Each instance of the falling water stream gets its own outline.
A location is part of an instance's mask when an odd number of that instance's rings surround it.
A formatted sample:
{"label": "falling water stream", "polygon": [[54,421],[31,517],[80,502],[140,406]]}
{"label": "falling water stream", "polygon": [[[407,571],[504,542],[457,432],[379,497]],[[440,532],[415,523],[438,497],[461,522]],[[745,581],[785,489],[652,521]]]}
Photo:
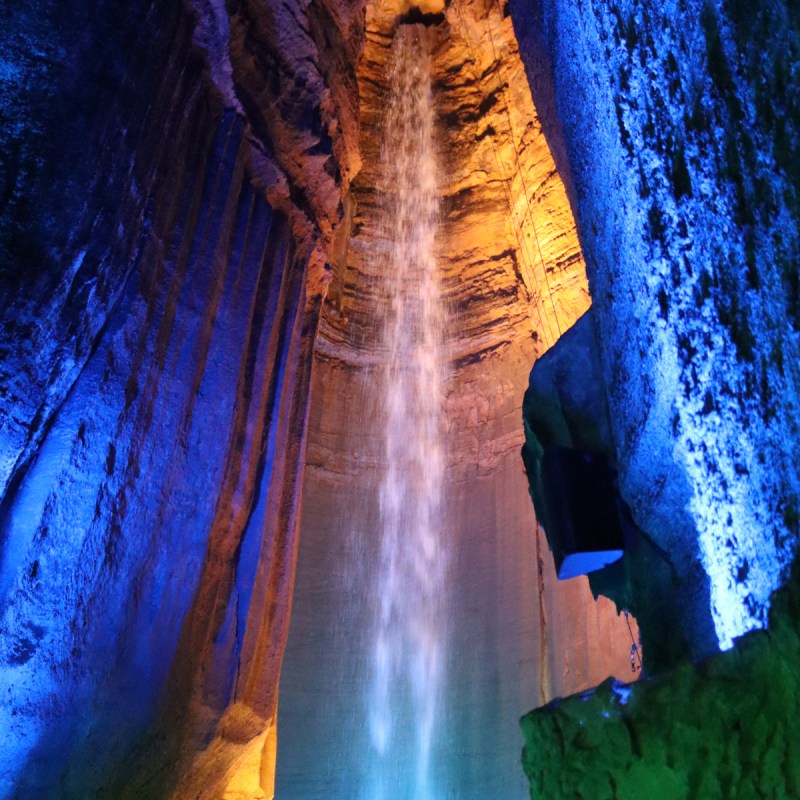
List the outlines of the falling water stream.
{"label": "falling water stream", "polygon": [[385,395],[384,473],[380,482],[380,553],[374,581],[375,611],[368,704],[372,754],[362,800],[439,800],[442,796],[433,759],[442,692],[446,631],[443,606],[447,566],[443,513],[444,454],[442,402],[446,372],[444,335],[446,320],[435,253],[438,224],[437,167],[434,145],[434,112],[427,28],[420,25],[400,25],[393,44],[389,78],[390,94],[381,152],[380,221],[382,247],[376,256],[388,306],[381,333],[384,362],[382,378]]}
{"label": "falling water stream", "polygon": [[[442,300],[506,286],[497,255],[483,263],[493,232],[505,238],[493,187],[461,195],[462,169],[451,177],[436,165],[446,147],[466,147],[468,133],[447,130],[433,103],[434,48],[442,47],[442,64],[448,64],[446,30],[405,24],[396,29],[384,84],[373,70],[383,58],[384,37],[373,35],[364,57],[364,156],[371,157],[376,115],[384,121],[378,164],[367,164],[352,188],[356,209],[349,256],[327,301],[315,357],[297,580],[292,602],[292,624],[281,676],[276,791],[278,800],[521,800],[531,793],[520,764],[519,715],[553,690],[584,684],[605,675],[611,617],[593,612],[588,586],[556,586],[550,561],[540,557],[526,484],[519,465],[519,402],[535,347],[527,335],[479,363],[453,362],[483,318]],[[437,97],[443,108],[469,106],[464,82],[454,77],[453,93]],[[480,299],[515,318],[519,299],[500,292]],[[462,263],[464,287],[441,283]],[[454,197],[450,224],[438,207],[441,196]],[[486,207],[486,230],[476,235],[464,225],[483,216]],[[479,168],[486,151],[476,149],[465,163]],[[477,209],[459,205],[482,196]]]}

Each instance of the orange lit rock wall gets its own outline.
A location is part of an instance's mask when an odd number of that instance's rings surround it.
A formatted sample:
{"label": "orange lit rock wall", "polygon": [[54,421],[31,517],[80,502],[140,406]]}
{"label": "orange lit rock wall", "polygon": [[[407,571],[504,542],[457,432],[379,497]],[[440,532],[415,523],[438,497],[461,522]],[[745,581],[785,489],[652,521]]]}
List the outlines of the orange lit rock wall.
{"label": "orange lit rock wall", "polygon": [[[610,674],[630,679],[630,635],[609,601],[594,602],[585,579],[558,583],[544,537],[537,530],[519,453],[522,442],[521,403],[532,362],[590,305],[585,270],[570,209],[529,94],[508,18],[473,3],[451,5],[434,37],[434,82],[440,125],[443,213],[439,258],[451,314],[454,373],[447,401],[449,449],[446,494],[451,561],[448,593],[450,628],[446,728],[454,733],[448,754],[459,774],[456,797],[523,798],[528,792],[519,764],[519,711],[596,684]],[[381,393],[377,330],[386,299],[376,292],[372,250],[376,247],[377,179],[386,67],[395,10],[372,5],[367,10],[367,39],[358,74],[361,109],[361,171],[353,180],[349,202],[353,232],[346,258],[334,271],[316,345],[297,582],[288,649],[281,683],[277,796],[307,800],[347,794],[349,777],[365,769],[363,689],[370,652],[362,637],[370,616],[370,562],[376,559],[379,532],[378,487],[382,455],[379,424]]]}
{"label": "orange lit rock wall", "polygon": [[[0,649],[0,795],[44,798],[271,797],[275,759],[277,688],[290,613],[304,467],[303,557],[284,700],[288,716],[280,748],[299,757],[310,750],[307,719],[333,700],[322,681],[347,652],[347,638],[331,640],[341,590],[351,590],[358,575],[346,568],[349,522],[374,537],[376,446],[358,415],[375,400],[369,340],[382,299],[371,295],[365,253],[371,248],[381,86],[390,14],[373,6],[364,54],[364,8],[360,2],[188,2],[70,3],[62,9],[32,0],[1,31],[4,68],[0,107],[16,123],[0,129],[4,155],[0,201],[0,379],[0,527]],[[517,785],[517,716],[530,706],[626,669],[628,640],[608,606],[592,604],[585,583],[556,585],[532,516],[519,459],[521,398],[531,361],[588,305],[583,266],[564,194],[540,134],[506,17],[466,3],[449,9],[435,57],[444,172],[445,229],[439,257],[458,330],[452,341],[458,373],[448,402],[454,443],[446,488],[453,521],[453,693],[481,698],[458,709],[454,725],[484,731],[492,747],[470,778],[478,787],[489,773]],[[316,351],[312,351],[321,305],[330,280]]]}

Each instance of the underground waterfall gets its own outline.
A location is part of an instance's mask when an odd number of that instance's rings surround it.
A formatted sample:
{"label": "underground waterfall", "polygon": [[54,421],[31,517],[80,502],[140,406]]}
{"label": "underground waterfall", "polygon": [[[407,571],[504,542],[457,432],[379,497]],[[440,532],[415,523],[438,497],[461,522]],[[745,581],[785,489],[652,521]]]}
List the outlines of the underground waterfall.
{"label": "underground waterfall", "polygon": [[[578,242],[560,179],[539,128],[508,20],[497,12],[481,34],[463,23],[455,6],[438,25],[397,24],[397,16],[373,7],[367,18],[367,38],[358,68],[361,163],[348,191],[348,242],[333,270],[315,343],[297,570],[289,636],[281,673],[275,795],[282,800],[484,800],[522,800],[529,792],[519,764],[521,712],[571,688],[585,688],[625,669],[630,641],[613,610],[594,603],[585,582],[558,582],[536,530],[521,459],[520,407],[531,363],[548,331],[554,303],[563,322],[578,317],[588,300]],[[531,262],[534,215],[549,265],[561,258],[554,301],[547,300],[541,262]]]}
{"label": "underground waterfall", "polygon": [[[694,794],[799,797],[798,580],[786,575],[800,539],[800,273],[800,94],[800,22],[796,2],[509,0],[425,0],[67,3],[30,1],[13,5],[0,30],[0,692],[0,798],[152,800],[357,800],[430,793],[438,800],[596,799],[603,785],[622,797]],[[425,20],[429,59],[436,124],[438,226],[410,238],[432,237],[448,317],[443,354],[417,341],[429,363],[412,369],[413,338],[393,335],[423,322],[425,303],[391,299],[413,260],[410,245],[393,256],[394,231],[408,222],[392,198],[402,179],[414,182],[414,202],[424,207],[429,187],[395,140],[384,145],[397,21]],[[520,452],[528,434],[542,446],[602,452],[617,471],[612,498],[631,510],[622,569],[560,582],[532,508]],[[633,637],[608,594],[640,621],[648,670],[661,663],[671,674],[623,692],[612,684],[548,708],[549,701],[630,677]],[[443,450],[406,435],[413,423],[441,431],[441,419],[425,410],[439,380],[447,424]],[[417,442],[425,452],[431,494],[411,497]],[[447,547],[415,535],[439,530]],[[407,105],[415,137],[426,127]],[[423,377],[441,358],[447,372]]]}
{"label": "underground waterfall", "polygon": [[369,639],[373,641],[370,714],[372,769],[363,800],[429,800],[441,796],[432,781],[430,760],[438,719],[446,631],[442,595],[447,591],[445,525],[443,514],[444,455],[443,392],[445,377],[445,315],[435,251],[438,217],[437,170],[434,142],[434,114],[426,27],[402,24],[395,35],[389,76],[390,98],[381,153],[382,178],[380,226],[386,239],[376,255],[389,307],[382,334],[385,364],[382,380],[386,392],[385,469],[380,486],[380,558],[375,573],[373,595],[377,613]]}

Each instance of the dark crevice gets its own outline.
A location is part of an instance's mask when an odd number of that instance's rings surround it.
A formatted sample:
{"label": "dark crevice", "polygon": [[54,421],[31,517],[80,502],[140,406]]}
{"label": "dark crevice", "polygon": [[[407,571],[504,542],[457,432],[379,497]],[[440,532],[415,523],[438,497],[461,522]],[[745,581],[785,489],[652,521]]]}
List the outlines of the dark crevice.
{"label": "dark crevice", "polygon": [[398,26],[406,24],[421,24],[430,27],[434,27],[445,23],[445,16],[443,12],[435,13],[425,13],[418,7],[413,7],[405,14],[398,16],[396,21]]}

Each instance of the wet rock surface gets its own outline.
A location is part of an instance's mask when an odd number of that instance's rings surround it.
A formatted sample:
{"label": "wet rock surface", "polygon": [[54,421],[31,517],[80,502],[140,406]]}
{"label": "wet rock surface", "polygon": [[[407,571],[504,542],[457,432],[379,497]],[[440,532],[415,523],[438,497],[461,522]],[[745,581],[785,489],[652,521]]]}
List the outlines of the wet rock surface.
{"label": "wet rock surface", "polygon": [[[353,696],[331,697],[327,676],[353,675],[334,597],[358,596],[343,526],[357,516],[363,537],[375,536],[377,447],[358,416],[374,405],[375,319],[387,310],[372,273],[383,72],[393,27],[408,5],[349,2],[135,2],[117,5],[28,3],[3,29],[2,151],[0,179],[2,507],[0,709],[7,738],[0,792],[36,797],[271,797],[275,764],[277,688],[292,601],[296,553],[302,541],[294,642],[284,671],[282,749],[354,758],[346,732],[330,733]],[[544,3],[515,17],[527,76],[505,6],[426,3],[419,13],[434,26],[435,87],[441,131],[443,226],[439,257],[455,327],[450,343],[455,375],[446,404],[453,431],[446,490],[453,521],[451,727],[458,732],[459,796],[523,797],[515,719],[522,710],[629,671],[629,633],[610,602],[593,603],[586,580],[558,584],[527,498],[519,457],[521,400],[530,367],[590,305],[586,269],[598,310],[613,439],[624,490],[638,523],[675,557],[685,589],[707,542],[723,542],[725,574],[752,597],[752,620],[763,619],[767,584],[785,565],[796,531],[796,470],[780,444],[795,437],[796,349],[796,125],[789,85],[795,28],[759,11],[756,24],[778,31],[769,88],[786,113],[767,115],[742,19],[697,12],[680,32],[663,22],[671,10],[618,4],[579,13],[574,5]],[[330,793],[337,774],[286,766],[298,798]],[[751,523],[774,538],[775,570],[742,532]],[[692,113],[667,114],[670,92]],[[715,59],[713,68],[694,64],[696,51]],[[328,715],[316,729],[307,722],[326,705]],[[707,627],[693,632],[704,647],[714,635]],[[684,514],[687,499],[710,511]],[[585,263],[568,199],[577,211]]]}
{"label": "wet rock surface", "polygon": [[[662,548],[634,523],[629,508],[619,495],[606,383],[597,331],[597,306],[592,306],[575,324],[533,367],[523,403],[524,445],[522,451],[531,497],[552,548],[559,549],[558,534],[560,519],[547,520],[547,499],[543,475],[544,455],[549,450],[568,447],[568,452],[598,454],[613,473],[613,486],[601,489],[608,497],[588,504],[588,526],[597,526],[593,540],[584,541],[586,551],[597,549],[597,541],[608,537],[608,531],[622,531],[623,559],[588,574],[593,593],[612,599],[619,610],[626,609],[637,618],[643,651],[644,668],[651,674],[669,668],[683,658],[704,656],[712,636],[707,583],[698,564],[693,567],[692,583],[680,579],[675,566],[676,557]],[[583,478],[566,478],[572,485],[566,490],[585,497],[600,488],[583,485]],[[616,507],[602,525],[591,511],[592,505],[608,507],[609,499]],[[562,514],[569,519],[574,513],[567,507]],[[578,500],[583,515],[587,502]],[[704,625],[705,637],[695,635]]]}
{"label": "wet rock surface", "polygon": [[[586,579],[558,583],[542,532],[537,530],[519,458],[521,402],[530,366],[589,305],[583,261],[569,206],[529,94],[508,18],[497,8],[459,2],[430,30],[442,170],[442,217],[438,256],[452,325],[449,342],[453,371],[446,401],[448,451],[445,496],[450,570],[447,587],[448,633],[446,718],[440,722],[454,733],[436,759],[452,771],[451,789],[456,797],[523,798],[529,793],[519,767],[518,709],[595,684],[609,675],[630,676],[630,634],[609,600],[593,601]],[[346,258],[334,270],[316,345],[299,563],[291,631],[281,683],[277,796],[304,799],[350,795],[367,768],[363,754],[369,752],[365,690],[372,651],[363,637],[376,601],[370,594],[370,569],[378,555],[382,387],[376,384],[381,359],[378,318],[387,311],[374,271],[382,234],[377,225],[380,135],[385,98],[385,70],[397,9],[387,4],[368,7],[366,44],[359,68],[362,170],[352,181],[349,201],[354,229]]]}
{"label": "wet rock surface", "polygon": [[[785,77],[798,69],[798,21],[795,9],[781,2],[757,9],[743,4],[621,2],[594,6],[545,2],[511,2],[511,9],[534,96],[575,206],[591,287],[621,491],[636,520],[674,569],[663,616],[642,610],[643,640],[668,639],[680,628],[692,659],[733,646],[695,666],[680,658],[680,648],[664,648],[665,663],[679,661],[672,671],[632,689],[608,683],[595,692],[534,712],[522,721],[528,745],[523,759],[533,795],[623,798],[655,793],[666,798],[791,796],[797,793],[796,718],[796,584],[780,591],[769,614],[771,592],[786,581],[798,536],[796,447],[798,374],[784,359],[798,347],[795,307],[798,222],[798,110],[795,97],[786,91]],[[613,596],[626,578],[620,574],[592,586]],[[649,575],[639,589],[654,587]]]}
{"label": "wet rock surface", "polygon": [[291,600],[313,337],[326,278],[325,253],[342,218],[341,191],[354,165],[357,121],[350,83],[360,42],[361,6],[175,4],[133,2],[122,13],[115,4],[81,4],[56,12],[47,3],[28,4],[4,27],[2,110],[15,124],[3,126],[2,287],[2,550],[0,645],[4,742],[0,787],[2,796],[194,797],[199,787],[216,797],[245,783],[254,798],[270,791],[278,678]]}
{"label": "wet rock surface", "polygon": [[798,750],[800,686],[794,665],[800,655],[798,585],[796,581],[773,598],[769,630],[753,632],[738,640],[734,649],[714,656],[696,666],[685,661],[668,675],[631,686],[608,681],[592,692],[563,700],[525,716],[521,723],[526,742],[522,761],[531,783],[531,797],[572,797],[589,800],[612,800],[650,795],[668,800],[752,797],[794,797],[800,790],[800,754]]}

